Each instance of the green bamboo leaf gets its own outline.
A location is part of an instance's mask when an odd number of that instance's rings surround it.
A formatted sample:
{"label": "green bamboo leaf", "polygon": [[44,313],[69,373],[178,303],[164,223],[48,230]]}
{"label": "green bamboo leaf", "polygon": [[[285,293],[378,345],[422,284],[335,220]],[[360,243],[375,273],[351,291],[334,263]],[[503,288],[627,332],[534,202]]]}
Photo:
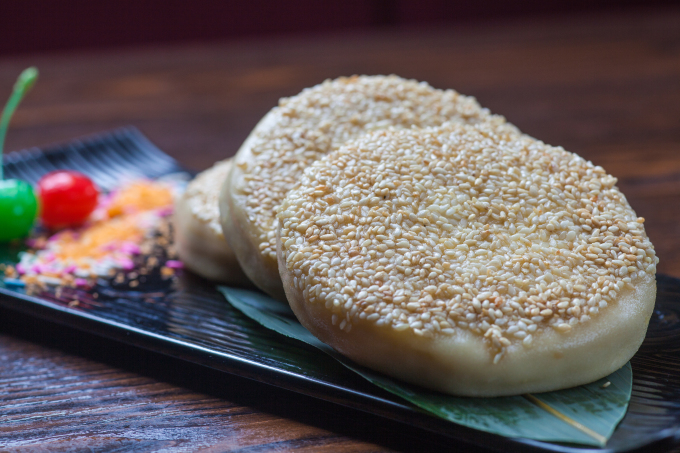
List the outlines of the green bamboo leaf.
{"label": "green bamboo leaf", "polygon": [[474,398],[456,397],[432,391],[399,381],[355,364],[315,337],[300,324],[288,306],[260,293],[236,288],[218,287],[231,305],[259,324],[288,337],[302,341],[319,349],[375,385],[438,417],[472,428],[508,437],[516,437],[551,442],[567,443],[601,447],[605,444],[626,412],[632,389],[632,371],[629,363],[608,377],[587,385],[548,393],[496,398]]}

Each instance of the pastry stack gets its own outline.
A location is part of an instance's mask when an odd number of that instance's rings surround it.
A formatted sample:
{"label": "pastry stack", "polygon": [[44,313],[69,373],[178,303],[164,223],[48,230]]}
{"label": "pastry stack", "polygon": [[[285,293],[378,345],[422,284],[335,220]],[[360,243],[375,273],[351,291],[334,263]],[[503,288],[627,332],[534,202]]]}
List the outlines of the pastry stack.
{"label": "pastry stack", "polygon": [[642,223],[616,186],[616,178],[581,157],[528,136],[499,116],[480,106],[474,98],[395,76],[358,76],[327,81],[281,101],[258,124],[232,160],[218,164],[191,183],[177,210],[177,249],[189,268],[212,280],[242,282],[245,276],[256,286],[276,299],[288,302],[301,323],[317,337],[357,363],[417,385],[456,395],[495,396],[547,391],[584,384],[603,377],[624,365],[641,346],[654,305],[656,257]]}

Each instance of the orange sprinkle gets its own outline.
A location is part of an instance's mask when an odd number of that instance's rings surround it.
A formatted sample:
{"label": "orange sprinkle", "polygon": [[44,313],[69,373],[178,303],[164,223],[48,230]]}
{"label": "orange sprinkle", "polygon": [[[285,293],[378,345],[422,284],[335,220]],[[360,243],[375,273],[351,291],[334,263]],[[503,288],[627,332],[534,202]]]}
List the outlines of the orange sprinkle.
{"label": "orange sprinkle", "polygon": [[161,268],[161,275],[166,278],[174,275],[174,270],[168,267],[165,266]]}
{"label": "orange sprinkle", "polygon": [[111,203],[108,207],[107,212],[110,217],[115,217],[126,213],[156,209],[172,205],[173,201],[172,191],[169,188],[150,181],[136,181],[123,188],[115,196]]}
{"label": "orange sprinkle", "polygon": [[138,224],[137,218],[133,215],[127,215],[104,221],[95,224],[81,232],[80,236],[71,231],[64,232],[54,243],[60,247],[55,254],[57,258],[66,259],[77,261],[84,258],[95,259],[102,258],[111,252],[104,246],[124,242],[139,242],[143,236],[144,232]]}

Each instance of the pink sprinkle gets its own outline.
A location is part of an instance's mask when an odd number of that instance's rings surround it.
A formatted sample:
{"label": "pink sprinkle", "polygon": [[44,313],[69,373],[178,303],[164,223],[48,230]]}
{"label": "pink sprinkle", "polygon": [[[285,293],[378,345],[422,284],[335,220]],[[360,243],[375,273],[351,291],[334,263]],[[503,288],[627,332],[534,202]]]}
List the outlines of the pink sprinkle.
{"label": "pink sprinkle", "polygon": [[26,273],[26,270],[23,264],[19,263],[15,266],[16,271],[20,274],[22,275]]}
{"label": "pink sprinkle", "polygon": [[182,262],[181,261],[173,260],[167,260],[165,264],[166,267],[176,269],[182,269],[184,266]]}
{"label": "pink sprinkle", "polygon": [[162,208],[157,211],[157,214],[162,217],[165,217],[171,215],[173,212],[173,208],[171,205],[170,207]]}
{"label": "pink sprinkle", "polygon": [[35,264],[30,267],[31,272],[39,274],[43,273],[43,266],[39,264]]}
{"label": "pink sprinkle", "polygon": [[56,255],[52,252],[48,252],[43,258],[46,262],[51,262],[55,260],[56,259]]}
{"label": "pink sprinkle", "polygon": [[70,264],[64,268],[63,273],[65,273],[69,274],[74,272],[77,270],[77,266],[73,264]]}
{"label": "pink sprinkle", "polygon": [[121,246],[120,248],[123,252],[131,254],[139,254],[142,252],[141,251],[138,245],[134,243],[130,242],[124,242]]}
{"label": "pink sprinkle", "polygon": [[89,285],[88,281],[86,279],[80,278],[76,278],[74,281],[75,285],[78,287],[84,287]]}
{"label": "pink sprinkle", "polygon": [[129,259],[123,258],[119,261],[120,266],[125,270],[130,270],[134,268],[135,266],[133,261]]}

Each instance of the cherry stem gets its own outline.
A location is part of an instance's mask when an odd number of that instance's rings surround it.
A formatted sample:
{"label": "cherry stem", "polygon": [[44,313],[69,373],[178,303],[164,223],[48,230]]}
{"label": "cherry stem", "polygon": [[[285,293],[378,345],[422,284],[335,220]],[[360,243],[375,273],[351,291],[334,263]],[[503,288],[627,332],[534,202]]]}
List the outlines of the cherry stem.
{"label": "cherry stem", "polygon": [[14,86],[13,91],[9,98],[0,118],[0,181],[3,181],[4,166],[2,157],[6,133],[11,119],[16,109],[23,98],[30,90],[35,83],[38,77],[38,70],[34,67],[29,67],[20,74]]}

